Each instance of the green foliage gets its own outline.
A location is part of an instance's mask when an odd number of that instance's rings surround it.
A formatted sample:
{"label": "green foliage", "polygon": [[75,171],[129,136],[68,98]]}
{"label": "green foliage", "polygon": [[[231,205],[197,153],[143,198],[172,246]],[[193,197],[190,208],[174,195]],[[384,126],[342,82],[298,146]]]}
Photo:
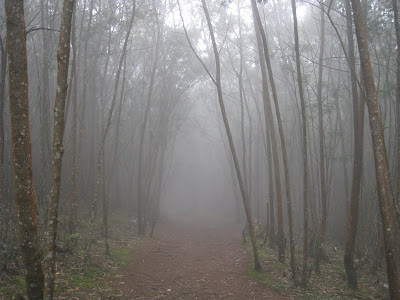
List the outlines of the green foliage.
{"label": "green foliage", "polygon": [[111,259],[119,265],[121,266],[125,266],[129,260],[131,254],[133,249],[131,248],[123,248],[113,247],[111,250]]}
{"label": "green foliage", "polygon": [[70,281],[71,285],[77,287],[81,287],[90,289],[100,287],[104,287],[102,288],[108,287],[108,284],[98,279],[101,279],[105,270],[95,265],[90,266],[90,267],[83,271],[79,272],[74,271],[68,274],[69,276]]}
{"label": "green foliage", "polygon": [[[388,290],[383,287],[383,283],[387,281],[384,271],[376,275],[371,275],[367,265],[359,270],[359,289],[355,291],[347,287],[347,282],[346,275],[343,263],[343,251],[328,243],[326,244],[325,249],[326,253],[329,258],[329,262],[325,262],[321,267],[321,274],[316,274],[312,272],[308,288],[304,289],[299,287],[295,287],[290,277],[291,275],[288,256],[285,263],[279,262],[277,258],[277,251],[266,246],[263,246],[263,242],[260,238],[257,243],[259,248],[259,255],[262,263],[263,271],[259,272],[255,271],[253,264],[249,264],[248,270],[248,274],[250,278],[286,295],[292,295],[298,299],[317,300],[330,299],[328,300],[351,299],[384,299],[388,294]],[[297,254],[296,252],[297,263],[301,265],[302,257],[301,249],[297,246]],[[247,253],[251,254],[251,246],[247,237],[247,242],[245,246]],[[313,262],[311,258],[309,260],[309,266],[313,266]]]}

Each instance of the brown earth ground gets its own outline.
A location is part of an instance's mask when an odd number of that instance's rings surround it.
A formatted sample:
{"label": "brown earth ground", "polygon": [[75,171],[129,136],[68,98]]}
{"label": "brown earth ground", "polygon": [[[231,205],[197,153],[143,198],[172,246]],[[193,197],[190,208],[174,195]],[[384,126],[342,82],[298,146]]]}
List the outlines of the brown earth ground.
{"label": "brown earth ground", "polygon": [[179,217],[166,217],[159,226],[157,237],[144,243],[132,253],[131,261],[122,271],[119,286],[122,295],[120,299],[278,299],[292,299],[250,279],[247,272],[251,266],[250,256],[246,251],[241,242],[241,230],[239,226],[227,221],[213,219],[201,220],[191,217]]}

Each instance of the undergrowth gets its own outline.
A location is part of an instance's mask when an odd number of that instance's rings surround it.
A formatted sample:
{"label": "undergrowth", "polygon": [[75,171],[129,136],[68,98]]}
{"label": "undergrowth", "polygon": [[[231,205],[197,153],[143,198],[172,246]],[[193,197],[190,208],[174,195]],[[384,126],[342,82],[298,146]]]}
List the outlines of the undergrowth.
{"label": "undergrowth", "polygon": [[[371,274],[368,263],[358,270],[358,290],[353,290],[347,287],[346,273],[343,264],[343,251],[333,246],[329,245],[325,247],[329,260],[321,264],[321,271],[318,275],[314,270],[314,260],[309,258],[308,266],[312,269],[307,288],[302,288],[294,285],[291,278],[290,259],[288,251],[285,263],[279,262],[277,258],[277,250],[271,248],[267,245],[263,245],[262,240],[258,240],[259,254],[262,266],[262,271],[258,272],[254,270],[254,264],[250,264],[248,270],[249,277],[258,282],[260,282],[273,289],[286,295],[291,295],[297,299],[317,300],[364,299],[389,299],[388,289],[386,283],[386,275],[383,269],[379,269],[375,274]],[[302,261],[302,253],[298,250],[296,257],[298,268]],[[247,253],[251,256],[251,243],[247,241],[246,245]],[[298,274],[300,280],[301,273],[299,269]]]}
{"label": "undergrowth", "polygon": [[[100,221],[95,222],[95,233],[96,237],[93,243],[89,262],[85,261],[85,251],[87,226],[87,222],[81,218],[78,223],[78,228],[79,234],[69,235],[60,231],[58,242],[58,247],[63,250],[68,249],[63,253],[57,253],[56,288],[56,299],[106,299],[110,296],[117,296],[120,292],[117,287],[124,284],[124,280],[120,274],[119,269],[127,265],[132,255],[132,252],[144,241],[136,236],[134,225],[126,215],[111,215],[109,222],[110,226],[109,234],[110,256],[105,255],[104,239],[102,236],[102,225]],[[26,295],[25,280],[22,266],[11,265],[8,271],[4,272],[0,272],[0,299],[11,299],[14,295],[19,294]],[[61,225],[63,220],[59,220]]]}

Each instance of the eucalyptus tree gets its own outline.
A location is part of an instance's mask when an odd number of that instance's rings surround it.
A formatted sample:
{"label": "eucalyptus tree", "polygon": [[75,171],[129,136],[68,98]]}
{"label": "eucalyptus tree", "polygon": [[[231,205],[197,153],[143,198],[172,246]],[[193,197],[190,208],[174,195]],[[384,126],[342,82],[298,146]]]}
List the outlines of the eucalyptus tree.
{"label": "eucalyptus tree", "polygon": [[257,24],[261,34],[264,56],[266,63],[274,102],[277,121],[281,145],[285,179],[286,191],[287,205],[288,215],[289,231],[290,253],[292,276],[295,284],[297,284],[297,270],[295,252],[294,232],[293,227],[293,215],[292,206],[291,187],[290,182],[288,160],[286,146],[285,135],[283,129],[282,120],[281,116],[277,90],[275,82],[272,68],[271,63],[266,34],[263,26],[261,20],[255,1],[252,1],[253,18],[255,18]]}
{"label": "eucalyptus tree", "polygon": [[362,13],[362,9],[360,0],[351,0],[352,7],[354,18],[355,29],[360,58],[362,73],[365,85],[365,99],[367,104],[371,134],[375,165],[375,169],[378,197],[385,244],[385,253],[390,295],[391,299],[400,299],[400,293],[398,279],[398,272],[396,244],[396,239],[393,216],[393,203],[390,197],[389,184],[389,176],[387,160],[385,149],[381,115],[378,101],[378,97],[371,63],[369,49],[367,41],[367,32]]}
{"label": "eucalyptus tree", "polygon": [[395,205],[397,214],[398,222],[400,222],[400,207],[399,209],[400,203],[400,26],[399,13],[398,0],[392,0],[393,11],[394,15],[394,21],[396,37],[397,51],[396,79],[396,120],[397,128],[396,126],[397,136],[396,138],[397,142],[396,163],[396,167],[395,192]]}
{"label": "eucalyptus tree", "polygon": [[354,143],[354,154],[352,179],[351,194],[348,217],[344,262],[349,287],[353,288],[357,288],[357,278],[356,269],[354,263],[355,247],[359,215],[359,208],[361,189],[361,181],[363,161],[364,121],[364,96],[362,90],[359,97],[356,73],[356,65],[354,45],[353,22],[350,0],[346,0],[347,36],[348,47],[347,52],[350,74],[353,109]]}
{"label": "eucalyptus tree", "polygon": [[0,32],[0,56],[1,54],[0,63],[0,123],[0,206],[4,205],[6,200],[5,193],[6,188],[5,187],[5,166],[4,168],[5,160],[5,133],[4,110],[6,98],[6,85],[7,63],[7,56],[5,44],[2,37]]}
{"label": "eucalyptus tree", "polygon": [[56,252],[56,243],[58,219],[58,210],[60,199],[62,161],[64,150],[63,142],[65,126],[64,116],[66,107],[65,103],[67,95],[68,85],[68,74],[70,51],[70,44],[72,17],[74,12],[75,0],[64,0],[57,56],[58,65],[57,80],[57,87],[54,112],[54,122],[52,148],[51,179],[51,189],[48,207],[48,211],[46,231],[46,247],[45,266],[44,289],[44,298],[47,300],[53,299],[54,291]]}
{"label": "eucalyptus tree", "polygon": [[9,72],[9,90],[11,125],[14,181],[14,189],[18,218],[20,245],[26,272],[25,278],[27,292],[29,299],[36,300],[43,299],[44,277],[41,262],[41,257],[36,212],[36,200],[34,192],[32,171],[31,134],[29,119],[28,92],[27,54],[26,47],[26,32],[23,1],[6,0],[5,4],[7,35],[7,48]]}
{"label": "eucalyptus tree", "polygon": [[[254,23],[256,30],[257,42],[260,61],[260,66],[262,77],[263,102],[264,108],[264,117],[266,124],[268,121],[269,134],[271,145],[273,161],[274,178],[275,184],[275,189],[277,200],[278,226],[278,255],[279,261],[283,262],[285,259],[285,249],[284,240],[285,242],[283,227],[283,217],[282,200],[281,179],[279,161],[277,142],[274,120],[272,112],[272,108],[268,85],[268,81],[265,62],[263,57],[264,52],[259,25],[254,15]],[[253,14],[258,13],[254,10],[258,7],[254,7],[255,3],[253,5]]]}
{"label": "eucalyptus tree", "polygon": [[51,139],[50,137],[51,133],[50,94],[49,96],[50,88],[50,80],[49,76],[51,44],[50,43],[50,31],[44,28],[49,28],[50,21],[49,23],[50,16],[49,7],[49,0],[41,0],[40,3],[41,26],[42,44],[43,49],[41,83],[40,115],[41,119],[40,129],[41,165],[40,178],[41,182],[40,189],[40,196],[43,200],[41,204],[42,208],[46,205],[44,199],[47,199],[50,186],[50,178],[49,176],[51,168]]}

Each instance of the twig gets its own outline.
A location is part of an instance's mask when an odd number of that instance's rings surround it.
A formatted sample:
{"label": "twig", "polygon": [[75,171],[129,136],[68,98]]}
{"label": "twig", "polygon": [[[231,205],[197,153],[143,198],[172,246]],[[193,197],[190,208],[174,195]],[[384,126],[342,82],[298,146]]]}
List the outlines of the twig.
{"label": "twig", "polygon": [[33,27],[29,28],[26,32],[26,35],[35,31],[42,30],[46,30],[51,31],[60,32],[59,30],[50,28],[40,27]]}

